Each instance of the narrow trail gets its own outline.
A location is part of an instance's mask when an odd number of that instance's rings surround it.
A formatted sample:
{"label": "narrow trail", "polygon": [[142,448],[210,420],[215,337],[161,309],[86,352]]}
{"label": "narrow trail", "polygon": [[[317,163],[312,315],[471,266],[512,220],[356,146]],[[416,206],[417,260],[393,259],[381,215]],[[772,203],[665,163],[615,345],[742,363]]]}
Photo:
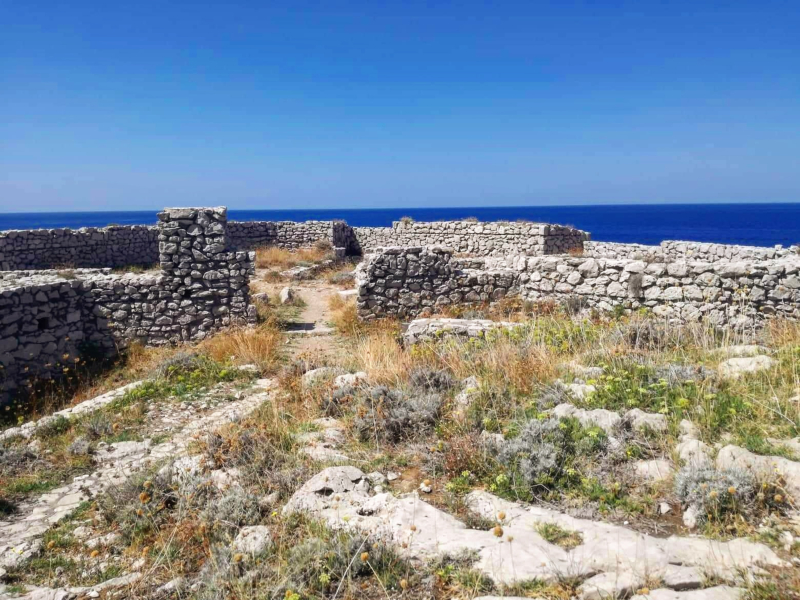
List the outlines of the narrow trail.
{"label": "narrow trail", "polygon": [[341,288],[320,280],[309,280],[288,283],[268,284],[264,283],[259,286],[259,291],[267,291],[273,298],[285,287],[291,287],[299,298],[305,302],[297,317],[288,324],[286,330],[289,355],[293,358],[303,357],[320,360],[333,356],[342,351],[341,341],[331,324],[332,312],[330,308],[330,300],[341,291]]}

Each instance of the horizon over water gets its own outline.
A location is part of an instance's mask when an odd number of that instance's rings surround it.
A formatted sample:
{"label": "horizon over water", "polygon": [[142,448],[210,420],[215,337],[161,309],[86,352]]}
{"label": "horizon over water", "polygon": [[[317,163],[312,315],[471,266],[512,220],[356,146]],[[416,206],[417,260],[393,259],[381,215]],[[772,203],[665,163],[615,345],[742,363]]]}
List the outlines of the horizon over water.
{"label": "horizon over water", "polygon": [[[759,203],[755,204],[683,204],[463,207],[361,209],[228,210],[229,220],[245,221],[262,220],[284,220],[293,221],[341,219],[353,226],[388,226],[405,215],[419,221],[458,220],[473,216],[482,221],[514,221],[519,219],[571,225],[590,232],[593,240],[632,243],[657,244],[666,239],[764,246],[800,244],[800,203]],[[45,212],[37,213],[0,213],[0,230],[16,229],[101,227],[108,225],[156,224],[156,211]]]}

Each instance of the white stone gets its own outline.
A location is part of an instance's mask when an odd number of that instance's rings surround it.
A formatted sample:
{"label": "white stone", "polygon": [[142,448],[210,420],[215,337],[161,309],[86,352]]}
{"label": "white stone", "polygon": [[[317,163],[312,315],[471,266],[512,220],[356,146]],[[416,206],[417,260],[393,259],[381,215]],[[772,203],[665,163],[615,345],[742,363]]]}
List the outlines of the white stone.
{"label": "white stone", "polygon": [[673,590],[680,591],[695,589],[702,587],[707,579],[702,571],[696,567],[676,565],[668,565],[661,577],[663,585]]}
{"label": "white stone", "polygon": [[643,460],[634,462],[634,468],[638,477],[647,481],[654,483],[668,479],[673,475],[674,469],[669,461],[662,459],[655,459],[651,460]]}
{"label": "white stone", "polygon": [[683,513],[682,520],[685,526],[690,530],[695,530],[699,522],[700,515],[698,510],[695,505],[690,505]]}
{"label": "white stone", "polygon": [[630,423],[635,430],[643,431],[647,429],[657,432],[665,432],[668,427],[666,415],[654,413],[649,413],[636,408],[627,412],[624,417],[626,421]]}
{"label": "white stone", "polygon": [[578,597],[582,600],[606,600],[614,598],[620,598],[628,596],[633,592],[641,588],[645,581],[642,576],[637,576],[632,571],[623,570],[619,572],[608,572],[599,574],[590,578],[583,583],[578,590]]}
{"label": "white stone", "polygon": [[336,368],[328,367],[322,367],[310,370],[303,374],[302,379],[302,385],[305,387],[316,385],[326,380],[332,379],[337,372]]}
{"label": "white stone", "polygon": [[291,304],[294,300],[296,295],[294,290],[290,287],[284,287],[279,294],[279,302],[283,305]]}
{"label": "white stone", "polygon": [[772,368],[776,363],[775,359],[764,355],[756,355],[758,356],[747,357],[731,358],[724,361],[719,365],[719,373],[723,378],[736,379],[745,374],[749,374]]}
{"label": "white stone", "polygon": [[615,427],[621,422],[621,417],[615,412],[602,409],[586,410],[576,408],[573,404],[563,403],[554,408],[550,413],[555,417],[559,418],[574,417],[585,427],[595,425],[599,427],[609,434],[613,432]]}
{"label": "white stone", "polygon": [[355,373],[348,373],[337,376],[334,381],[334,387],[338,389],[349,386],[353,387],[365,383],[368,376],[366,372],[359,371]]}
{"label": "white stone", "polygon": [[722,347],[714,351],[719,355],[730,358],[735,357],[752,357],[760,355],[767,355],[770,351],[766,347],[754,344],[742,344]]}
{"label": "white stone", "polygon": [[711,466],[712,462],[711,456],[712,452],[711,448],[702,441],[695,439],[687,439],[677,444],[676,451],[681,461],[686,465],[698,468],[702,468]]}
{"label": "white stone", "polygon": [[[401,554],[416,560],[428,560],[438,556],[472,552],[476,557],[474,568],[501,585],[537,578],[546,581],[556,581],[563,577],[588,577],[598,573],[627,573],[634,579],[664,573],[672,563],[695,567],[728,580],[741,570],[755,569],[757,565],[785,566],[783,562],[766,546],[740,539],[724,542],[679,537],[657,538],[621,526],[571,517],[561,512],[537,506],[521,506],[480,490],[470,493],[465,500],[471,511],[484,518],[495,520],[499,512],[505,512],[501,537],[495,537],[494,532],[468,529],[461,521],[429,504],[415,493],[395,497],[387,493],[372,496],[362,484],[367,476],[354,467],[336,467],[323,470],[293,495],[284,509],[284,513],[307,512],[334,528],[356,530],[395,544]],[[543,540],[536,531],[541,523],[552,523],[581,534],[583,542],[571,552]]]}
{"label": "white stone", "polygon": [[785,489],[794,500],[800,498],[800,463],[783,457],[757,455],[745,449],[733,445],[729,445],[722,448],[717,455],[716,462],[717,469],[739,468],[750,472],[759,480],[774,480],[780,474],[785,480]]}
{"label": "white stone", "polygon": [[726,586],[717,586],[717,587],[688,591],[678,591],[667,589],[662,589],[650,590],[647,595],[638,595],[632,596],[630,600],[739,600],[743,595],[745,590]]}
{"label": "white stone", "polygon": [[268,527],[261,525],[247,526],[241,528],[238,533],[232,544],[232,551],[255,556],[264,552],[271,544],[271,539]]}
{"label": "white stone", "polygon": [[573,398],[577,400],[583,400],[589,395],[595,392],[597,388],[593,385],[587,384],[573,383],[569,383],[566,387],[568,391]]}

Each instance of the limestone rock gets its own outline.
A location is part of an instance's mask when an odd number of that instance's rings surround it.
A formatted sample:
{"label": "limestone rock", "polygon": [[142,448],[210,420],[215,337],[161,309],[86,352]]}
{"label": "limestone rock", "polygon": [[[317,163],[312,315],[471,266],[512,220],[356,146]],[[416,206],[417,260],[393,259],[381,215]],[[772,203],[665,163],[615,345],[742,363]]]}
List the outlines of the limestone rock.
{"label": "limestone rock", "polygon": [[598,409],[590,410],[580,409],[571,404],[563,403],[555,407],[551,412],[553,416],[559,418],[574,417],[585,427],[594,425],[599,427],[609,434],[613,433],[614,429],[622,420],[620,416],[615,412],[603,409]]}
{"label": "limestone rock", "polygon": [[730,358],[719,364],[719,373],[723,378],[734,379],[741,377],[742,375],[749,374],[772,368],[776,363],[775,359],[765,355],[756,355],[758,356],[746,357]]}
{"label": "limestone rock", "polygon": [[322,367],[310,370],[303,374],[302,379],[302,383],[304,387],[310,387],[319,384],[324,381],[332,379],[336,375],[337,371],[335,368],[329,367]]}
{"label": "limestone rock", "polygon": [[661,577],[663,584],[667,587],[673,590],[680,591],[695,589],[702,587],[707,579],[702,571],[696,567],[676,565],[668,565]]}
{"label": "limestone rock", "polygon": [[676,445],[676,451],[680,459],[685,464],[697,468],[701,468],[711,466],[712,462],[711,456],[712,452],[711,448],[702,441],[695,439],[687,439]]}
{"label": "limestone rock", "polygon": [[636,408],[627,412],[624,417],[625,421],[629,422],[635,430],[643,431],[648,429],[655,432],[665,432],[668,427],[667,418],[664,414],[649,413]]}
{"label": "limestone rock", "polygon": [[699,522],[700,516],[699,509],[694,505],[690,505],[684,512],[682,518],[683,523],[689,530],[693,530],[697,528]]}
{"label": "limestone rock", "polygon": [[368,376],[366,372],[360,371],[355,373],[348,373],[337,376],[334,381],[334,388],[353,387],[361,384],[366,383]]}
{"label": "limestone rock", "polygon": [[266,526],[258,525],[253,526],[246,526],[240,529],[232,544],[232,551],[253,556],[261,554],[271,545],[271,539],[269,530]]}
{"label": "limestone rock", "polygon": [[735,345],[722,347],[715,351],[716,353],[722,356],[730,358],[737,357],[752,357],[760,355],[765,355],[769,353],[769,349],[763,346],[752,344],[742,344],[740,345]]}
{"label": "limestone rock", "polygon": [[469,338],[482,337],[492,330],[501,329],[514,329],[520,327],[520,323],[494,321],[485,319],[465,319],[443,318],[434,319],[423,318],[413,320],[403,334],[403,340],[405,344],[410,345],[425,341],[430,341],[446,337]]}
{"label": "limestone rock", "polygon": [[643,460],[634,462],[634,468],[638,477],[652,483],[656,483],[670,478],[674,474],[674,469],[672,465],[669,461],[662,459],[654,459],[652,460]]}
{"label": "limestone rock", "polygon": [[[480,490],[470,493],[465,500],[471,511],[484,518],[495,520],[500,512],[505,512],[502,538],[496,537],[493,532],[468,529],[461,521],[429,504],[415,493],[395,497],[387,493],[370,494],[366,475],[354,467],[337,467],[323,470],[294,494],[284,509],[284,513],[305,512],[334,528],[355,530],[375,536],[397,546],[400,553],[415,560],[427,560],[445,554],[472,552],[476,557],[474,568],[503,585],[535,578],[552,582],[562,577],[589,577],[599,573],[625,574],[632,581],[652,575],[660,576],[673,564],[699,568],[725,580],[733,579],[740,570],[754,569],[758,565],[783,566],[783,562],[766,546],[745,540],[725,542],[677,537],[662,539],[649,536],[618,525],[575,518],[553,510],[536,506],[521,506]],[[547,542],[536,532],[541,523],[552,523],[581,534],[583,542],[570,552]]]}
{"label": "limestone rock", "polygon": [[632,596],[630,600],[739,600],[744,594],[745,590],[726,586],[718,586],[699,590],[687,591],[678,591],[666,589],[662,589],[650,590],[647,595],[638,595]]}
{"label": "limestone rock", "polygon": [[780,474],[786,480],[785,489],[795,500],[800,498],[800,463],[783,457],[757,455],[745,449],[733,445],[729,445],[722,448],[717,455],[716,462],[717,469],[725,469],[736,468],[749,471],[758,479],[764,479],[771,480],[775,478],[776,474]]}
{"label": "limestone rock", "polygon": [[279,294],[279,302],[283,305],[291,304],[295,300],[296,294],[293,288],[289,287],[284,287]]}
{"label": "limestone rock", "polygon": [[594,385],[577,383],[571,383],[565,386],[572,397],[577,400],[582,400],[588,396],[596,391],[596,387]]}
{"label": "limestone rock", "polygon": [[620,572],[607,572],[596,575],[583,582],[578,591],[578,597],[582,600],[607,600],[610,598],[619,598],[628,596],[633,592],[642,587],[645,581],[642,576],[638,576],[630,571],[622,571]]}

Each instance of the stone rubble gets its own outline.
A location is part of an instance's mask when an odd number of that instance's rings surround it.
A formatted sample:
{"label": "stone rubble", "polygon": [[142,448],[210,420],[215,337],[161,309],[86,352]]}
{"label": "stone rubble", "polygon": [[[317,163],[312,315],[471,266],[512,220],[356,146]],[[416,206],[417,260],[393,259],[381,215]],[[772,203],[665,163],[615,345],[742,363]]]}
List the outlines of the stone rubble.
{"label": "stone rubble", "polygon": [[438,318],[436,319],[415,319],[409,324],[402,337],[405,345],[411,345],[423,342],[436,340],[448,337],[467,339],[484,337],[488,332],[500,329],[512,330],[521,326],[517,323],[492,321],[487,319],[472,319]]}

